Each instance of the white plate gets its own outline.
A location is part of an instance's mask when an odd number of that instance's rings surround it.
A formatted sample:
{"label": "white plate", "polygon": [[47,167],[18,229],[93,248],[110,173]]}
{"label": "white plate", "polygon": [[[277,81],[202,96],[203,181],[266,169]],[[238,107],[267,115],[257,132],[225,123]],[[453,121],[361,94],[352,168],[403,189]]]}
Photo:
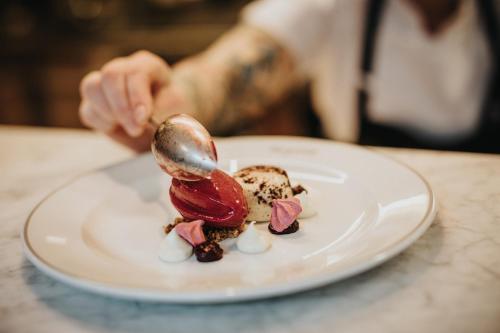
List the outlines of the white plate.
{"label": "white plate", "polygon": [[[24,226],[23,239],[25,252],[30,261],[47,274],[65,283],[91,291],[123,298],[188,303],[225,302],[263,298],[311,289],[362,272],[382,263],[405,249],[429,227],[436,213],[434,196],[427,182],[412,170],[388,158],[354,146],[321,140],[285,137],[245,137],[219,140],[217,144],[221,169],[229,170],[255,164],[271,164],[286,168],[293,182],[299,182],[309,189],[318,212],[316,216],[300,221],[300,230],[295,234],[273,237],[272,247],[266,254],[246,255],[236,251],[234,244],[225,244],[225,256],[220,262],[200,263],[193,257],[182,263],[168,264],[158,260],[158,248],[162,236],[161,227],[178,215],[168,200],[169,177],[161,172],[149,154],[81,176],[49,196],[36,207]],[[259,225],[264,231],[267,225]]]}

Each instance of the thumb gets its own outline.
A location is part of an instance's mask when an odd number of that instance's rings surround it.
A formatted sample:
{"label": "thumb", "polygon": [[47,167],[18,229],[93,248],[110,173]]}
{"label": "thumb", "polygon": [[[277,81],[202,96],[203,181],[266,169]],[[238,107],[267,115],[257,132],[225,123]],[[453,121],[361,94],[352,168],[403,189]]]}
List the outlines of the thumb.
{"label": "thumb", "polygon": [[116,126],[112,131],[105,133],[110,137],[116,141],[127,146],[137,152],[144,152],[149,150],[154,132],[154,128],[148,125],[146,125],[143,131],[140,135],[136,137],[131,137],[122,127]]}

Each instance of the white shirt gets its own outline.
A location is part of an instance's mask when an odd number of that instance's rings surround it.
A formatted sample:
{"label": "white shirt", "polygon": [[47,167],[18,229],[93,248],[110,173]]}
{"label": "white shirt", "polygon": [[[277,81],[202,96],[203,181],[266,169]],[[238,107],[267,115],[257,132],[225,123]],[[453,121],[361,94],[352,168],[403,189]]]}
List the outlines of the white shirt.
{"label": "white shirt", "polygon": [[[467,136],[476,130],[491,68],[488,46],[474,2],[470,0],[463,1],[457,13],[448,23],[444,30],[432,36],[424,30],[418,13],[406,1],[390,0],[386,5],[376,39],[375,60],[372,73],[367,82],[367,89],[369,93],[368,116],[375,123],[398,126],[421,138],[443,141],[456,140]],[[365,0],[261,0],[251,4],[244,9],[242,17],[244,23],[255,26],[269,33],[291,53],[300,71],[311,80],[314,107],[321,120],[326,135],[335,139],[347,141],[357,141],[359,134],[359,117],[357,109],[357,93],[361,83],[359,66],[360,62]]]}

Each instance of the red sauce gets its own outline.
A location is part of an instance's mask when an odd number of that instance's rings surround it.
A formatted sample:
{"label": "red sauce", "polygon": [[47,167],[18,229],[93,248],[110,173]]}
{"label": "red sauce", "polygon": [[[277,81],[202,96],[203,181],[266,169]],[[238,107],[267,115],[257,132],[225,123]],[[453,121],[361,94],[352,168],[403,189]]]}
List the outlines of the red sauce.
{"label": "red sauce", "polygon": [[170,190],[170,197],[173,204],[184,218],[195,220],[200,219],[205,221],[206,225],[217,227],[237,227],[244,223],[245,218],[248,214],[248,207],[241,186],[230,176],[220,170],[216,170],[211,173],[210,179],[205,179],[198,181],[184,181],[173,178]]}

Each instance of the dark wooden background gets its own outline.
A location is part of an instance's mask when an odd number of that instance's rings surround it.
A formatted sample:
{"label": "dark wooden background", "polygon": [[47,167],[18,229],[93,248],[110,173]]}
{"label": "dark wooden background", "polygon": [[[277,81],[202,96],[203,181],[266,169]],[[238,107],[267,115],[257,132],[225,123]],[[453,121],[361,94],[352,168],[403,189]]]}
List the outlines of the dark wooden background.
{"label": "dark wooden background", "polygon": [[[121,1],[117,0],[54,0],[50,1],[26,0],[2,0],[0,6],[0,124],[70,127],[81,127],[77,113],[79,102],[78,86],[81,79],[88,71],[99,68],[106,62],[115,57],[129,54],[140,49],[146,49],[161,55],[167,62],[172,63],[202,50],[238,21],[239,11],[249,0],[206,0],[202,1],[166,0]],[[303,89],[274,107],[267,117],[248,128],[244,133],[273,134],[320,135],[316,121],[310,110],[307,93]]]}

